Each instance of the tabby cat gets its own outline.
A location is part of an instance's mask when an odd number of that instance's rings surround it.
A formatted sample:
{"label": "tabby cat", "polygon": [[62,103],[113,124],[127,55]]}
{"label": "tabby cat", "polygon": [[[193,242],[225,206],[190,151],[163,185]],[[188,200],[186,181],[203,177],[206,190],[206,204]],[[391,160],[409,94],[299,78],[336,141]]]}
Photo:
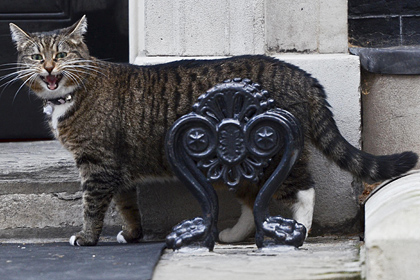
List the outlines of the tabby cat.
{"label": "tabby cat", "polygon": [[[160,176],[172,176],[165,156],[163,143],[166,131],[179,117],[190,112],[193,104],[199,96],[218,83],[238,77],[247,78],[260,84],[276,101],[277,106],[287,110],[299,119],[303,129],[306,143],[311,142],[338,166],[365,180],[379,181],[402,174],[414,167],[417,161],[417,154],[410,152],[385,156],[375,156],[361,151],[349,144],[338,131],[324,91],[318,81],[297,67],[267,56],[243,56],[214,60],[187,60],[152,66],[139,66],[106,62],[91,57],[83,38],[87,28],[87,21],[84,17],[70,27],[49,32],[27,33],[14,24],[10,24],[11,34],[18,51],[18,67],[15,78],[22,80],[37,96],[45,101],[45,110],[51,129],[55,136],[73,155],[81,176],[83,195],[84,216],[83,229],[70,238],[71,245],[96,245],[103,226],[104,215],[113,198],[125,222],[124,230],[116,236],[119,242],[138,242],[142,237],[141,219],[134,185]],[[308,151],[306,147],[286,182],[277,191],[275,198],[290,203],[294,218],[309,229],[311,225],[314,203],[314,184],[308,169]],[[248,184],[239,189],[236,194],[242,205],[242,214],[234,228],[224,230],[218,235],[221,242],[232,242],[242,240],[254,231],[252,208],[259,185]]]}

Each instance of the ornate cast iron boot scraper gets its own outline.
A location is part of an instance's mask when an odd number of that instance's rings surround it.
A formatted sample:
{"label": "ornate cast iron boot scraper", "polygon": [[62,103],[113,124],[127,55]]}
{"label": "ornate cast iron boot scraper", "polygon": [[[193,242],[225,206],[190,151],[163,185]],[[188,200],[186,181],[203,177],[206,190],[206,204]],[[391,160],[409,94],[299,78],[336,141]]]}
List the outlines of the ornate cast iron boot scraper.
{"label": "ornate cast iron boot scraper", "polygon": [[[165,146],[168,159],[175,173],[192,193],[201,205],[203,216],[182,222],[173,228],[173,232],[166,237],[167,247],[174,249],[198,241],[212,251],[218,235],[217,225],[218,217],[218,197],[211,183],[222,181],[234,192],[243,180],[249,180],[255,183],[264,179],[264,184],[260,190],[254,205],[254,215],[256,227],[255,243],[260,249],[265,245],[264,236],[272,238],[276,244],[298,246],[302,245],[306,235],[306,228],[295,221],[277,216],[269,216],[268,206],[270,198],[287,177],[295,162],[299,157],[303,142],[303,137],[297,119],[287,111],[276,108],[267,91],[261,89],[260,85],[254,84],[249,80],[236,78],[215,86],[199,97],[198,101],[193,107],[193,112],[182,117],[174,123],[168,132]],[[268,178],[264,172],[274,156],[282,155],[274,171]]]}

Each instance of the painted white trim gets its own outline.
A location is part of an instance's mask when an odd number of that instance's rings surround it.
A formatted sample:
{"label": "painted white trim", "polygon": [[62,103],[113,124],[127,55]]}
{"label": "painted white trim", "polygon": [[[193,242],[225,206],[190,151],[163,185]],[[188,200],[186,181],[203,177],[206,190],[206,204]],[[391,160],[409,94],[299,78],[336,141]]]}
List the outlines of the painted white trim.
{"label": "painted white trim", "polygon": [[144,56],[145,52],[145,0],[129,0],[129,62],[132,63],[136,60],[137,57]]}

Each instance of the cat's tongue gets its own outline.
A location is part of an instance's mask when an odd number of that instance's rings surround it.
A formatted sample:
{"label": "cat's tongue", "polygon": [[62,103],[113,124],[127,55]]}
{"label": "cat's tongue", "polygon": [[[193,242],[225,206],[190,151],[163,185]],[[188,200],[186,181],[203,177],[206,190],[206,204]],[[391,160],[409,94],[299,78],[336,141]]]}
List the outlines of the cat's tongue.
{"label": "cat's tongue", "polygon": [[47,83],[47,87],[51,90],[55,90],[58,86],[58,80],[57,76],[53,75],[49,75],[47,76],[46,76],[45,80]]}

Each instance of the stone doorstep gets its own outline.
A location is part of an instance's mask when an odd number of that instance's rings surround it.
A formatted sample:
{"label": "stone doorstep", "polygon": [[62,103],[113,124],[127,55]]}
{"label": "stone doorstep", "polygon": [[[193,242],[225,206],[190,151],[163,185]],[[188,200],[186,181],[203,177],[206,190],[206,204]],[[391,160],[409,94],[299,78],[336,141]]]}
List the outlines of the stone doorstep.
{"label": "stone doorstep", "polygon": [[[67,238],[72,234],[80,229],[82,225],[82,205],[79,174],[70,153],[63,148],[58,141],[41,141],[34,142],[0,143],[0,239],[5,240],[12,238],[26,239],[37,238]],[[162,240],[174,225],[185,219],[189,219],[201,214],[199,204],[183,185],[177,179],[169,182],[159,182],[142,185],[138,192],[146,240]],[[239,216],[239,205],[230,193],[226,190],[222,190],[220,195],[221,211],[219,226],[224,228],[233,224]],[[114,238],[121,229],[122,221],[113,203],[107,213],[104,225],[103,237],[109,235]]]}
{"label": "stone doorstep", "polygon": [[[56,141],[41,141],[34,142],[0,143],[0,239],[18,238],[23,239],[68,237],[79,230],[82,224],[81,192],[79,176],[71,155]],[[119,221],[114,207],[111,207],[108,213],[105,229],[105,233],[116,234]]]}

